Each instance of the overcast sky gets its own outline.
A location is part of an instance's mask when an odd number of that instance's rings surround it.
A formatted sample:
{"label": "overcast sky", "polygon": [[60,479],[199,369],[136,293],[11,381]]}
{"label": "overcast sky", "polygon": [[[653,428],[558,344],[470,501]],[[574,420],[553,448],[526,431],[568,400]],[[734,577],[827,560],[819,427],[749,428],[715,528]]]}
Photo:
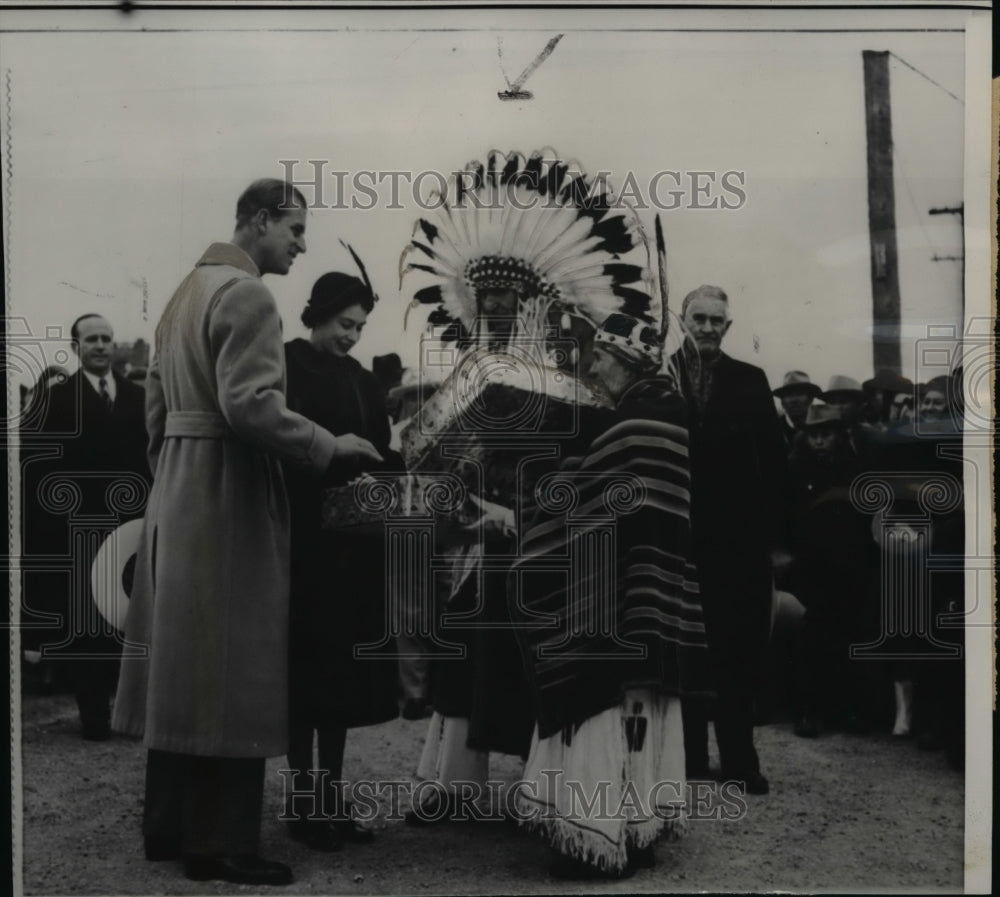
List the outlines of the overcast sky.
{"label": "overcast sky", "polygon": [[[502,27],[475,29],[476,18],[448,19],[465,30],[389,30],[3,34],[0,39],[5,74],[9,72],[13,179],[9,181],[11,293],[8,309],[38,337],[90,310],[107,315],[121,340],[148,339],[173,289],[212,240],[230,238],[236,197],[254,177],[282,175],[281,159],[300,159],[299,178],[311,175],[308,159],[326,160],[326,171],[452,171],[493,149],[530,151],[547,145],[590,172],[607,171],[614,187],[631,175],[644,192],[658,171],[742,172],[747,202],[735,211],[684,208],[662,212],[671,260],[670,289],[675,302],[700,283],[717,283],[730,293],[734,323],[724,348],[763,367],[774,384],[789,368],[802,368],[822,383],[837,372],[863,379],[872,376],[862,49],[890,50],[896,202],[904,331],[903,373],[914,376],[915,341],[931,325],[960,325],[960,264],[930,257],[962,253],[961,231],[955,215],[929,216],[930,207],[958,205],[963,199],[964,34],[960,31],[842,33],[613,30],[628,25],[673,26],[668,11],[647,19],[605,17],[606,30],[578,30],[571,15],[553,29],[512,11]],[[382,299],[355,354],[367,365],[372,355],[397,350],[408,364],[415,361],[420,315],[401,331],[409,294],[398,290],[398,259],[421,212],[404,183],[396,210],[386,181],[374,210],[313,210],[307,228],[308,251],[285,277],[268,276],[289,336],[305,335],[298,318],[313,281],[326,270],[355,270],[338,239],[348,240],[364,259]],[[566,36],[525,84],[533,100],[502,103],[496,95],[561,31]],[[929,24],[955,25],[961,18],[925,13]],[[323,185],[328,204],[338,197],[332,173]],[[652,209],[639,214],[652,233]],[[705,25],[728,23],[703,12]]]}

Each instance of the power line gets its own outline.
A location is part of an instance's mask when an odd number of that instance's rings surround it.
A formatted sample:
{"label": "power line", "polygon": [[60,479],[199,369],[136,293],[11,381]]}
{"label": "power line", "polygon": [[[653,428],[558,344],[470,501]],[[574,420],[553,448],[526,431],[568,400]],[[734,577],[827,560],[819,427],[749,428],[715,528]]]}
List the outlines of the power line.
{"label": "power line", "polygon": [[915,219],[927,245],[928,250],[933,254],[937,254],[926,228],[922,215],[917,205],[911,186],[902,155],[901,155],[897,146],[893,144],[892,151],[893,157],[899,164],[899,173],[912,207]]}
{"label": "power line", "polygon": [[924,73],[892,51],[888,51],[891,56],[940,89],[964,106],[964,100],[944,87],[932,78]]}

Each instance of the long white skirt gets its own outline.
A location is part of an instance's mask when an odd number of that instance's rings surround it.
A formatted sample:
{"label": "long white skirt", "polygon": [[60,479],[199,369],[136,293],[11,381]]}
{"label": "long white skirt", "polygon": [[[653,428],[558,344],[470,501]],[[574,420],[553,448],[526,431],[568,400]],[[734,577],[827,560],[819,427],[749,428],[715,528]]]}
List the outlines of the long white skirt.
{"label": "long white skirt", "polygon": [[679,699],[657,695],[649,689],[630,690],[622,704],[586,720],[575,731],[566,730],[540,741],[536,727],[522,785],[514,800],[522,825],[544,832],[558,851],[606,870],[621,870],[627,865],[627,849],[646,847],[663,834],[679,838],[688,828],[682,715]]}
{"label": "long white skirt", "polygon": [[467,747],[469,719],[462,717],[445,717],[435,711],[430,719],[427,735],[417,771],[417,780],[437,782],[447,791],[455,791],[458,783],[471,782],[484,793],[488,774],[488,752],[473,750]]}

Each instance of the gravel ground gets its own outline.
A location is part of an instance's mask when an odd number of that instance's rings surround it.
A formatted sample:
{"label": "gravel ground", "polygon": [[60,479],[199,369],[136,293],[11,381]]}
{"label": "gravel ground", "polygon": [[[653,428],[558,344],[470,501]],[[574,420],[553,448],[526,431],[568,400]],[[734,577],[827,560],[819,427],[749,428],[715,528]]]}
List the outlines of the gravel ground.
{"label": "gravel ground", "polygon": [[[297,879],[289,894],[474,894],[637,893],[717,891],[864,891],[960,892],[963,884],[964,776],[949,769],[942,754],[921,752],[911,740],[830,734],[813,741],[795,738],[788,723],[759,728],[758,747],[773,790],[767,797],[748,797],[744,818],[692,822],[685,840],[657,845],[657,866],[621,883],[561,883],[548,877],[549,852],[543,841],[500,821],[465,822],[416,829],[388,817],[388,802],[374,825],[377,840],[332,854],[314,854],[289,839],[277,817],[281,807],[280,760],[269,761],[262,835],[262,855],[292,864]],[[189,883],[176,863],[149,863],[143,858],[140,831],[144,754],[139,742],[119,737],[99,744],[80,740],[74,702],[68,695],[27,696],[22,703],[21,761],[23,808],[22,885],[24,894],[248,894],[249,888],[221,883]],[[398,721],[349,733],[345,773],[348,778],[403,779],[416,768],[426,723]],[[515,782],[521,769],[517,758],[492,756],[490,777]]]}

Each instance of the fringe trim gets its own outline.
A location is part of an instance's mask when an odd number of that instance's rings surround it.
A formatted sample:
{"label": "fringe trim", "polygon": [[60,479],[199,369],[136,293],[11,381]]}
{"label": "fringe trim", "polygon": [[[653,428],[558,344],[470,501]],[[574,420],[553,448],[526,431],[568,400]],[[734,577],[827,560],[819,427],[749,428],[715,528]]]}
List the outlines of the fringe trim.
{"label": "fringe trim", "polygon": [[637,822],[622,821],[622,843],[614,845],[605,837],[573,823],[553,813],[551,809],[545,810],[516,794],[515,805],[519,817],[518,824],[526,830],[545,837],[553,848],[564,854],[591,864],[604,871],[623,871],[627,864],[627,848],[643,849],[661,839],[667,842],[677,842],[688,834],[689,822],[686,809],[677,818],[665,819],[657,816]]}
{"label": "fringe trim", "polygon": [[530,804],[519,793],[515,798],[515,805],[519,814],[519,825],[527,830],[544,836],[552,847],[561,853],[591,864],[604,871],[623,871],[627,864],[627,855],[624,842],[614,845],[605,837],[574,824],[554,813],[552,808],[541,809],[537,804]]}
{"label": "fringe trim", "polygon": [[666,819],[656,816],[652,818],[633,823],[626,828],[626,838],[628,846],[641,849],[661,839],[670,842],[680,841],[688,832],[688,820],[686,810],[676,818]]}
{"label": "fringe trim", "polygon": [[627,864],[627,853],[624,843],[612,844],[606,838],[586,829],[573,825],[560,817],[554,817],[543,821],[548,835],[550,845],[561,853],[583,861],[604,871],[620,872],[624,870]]}

